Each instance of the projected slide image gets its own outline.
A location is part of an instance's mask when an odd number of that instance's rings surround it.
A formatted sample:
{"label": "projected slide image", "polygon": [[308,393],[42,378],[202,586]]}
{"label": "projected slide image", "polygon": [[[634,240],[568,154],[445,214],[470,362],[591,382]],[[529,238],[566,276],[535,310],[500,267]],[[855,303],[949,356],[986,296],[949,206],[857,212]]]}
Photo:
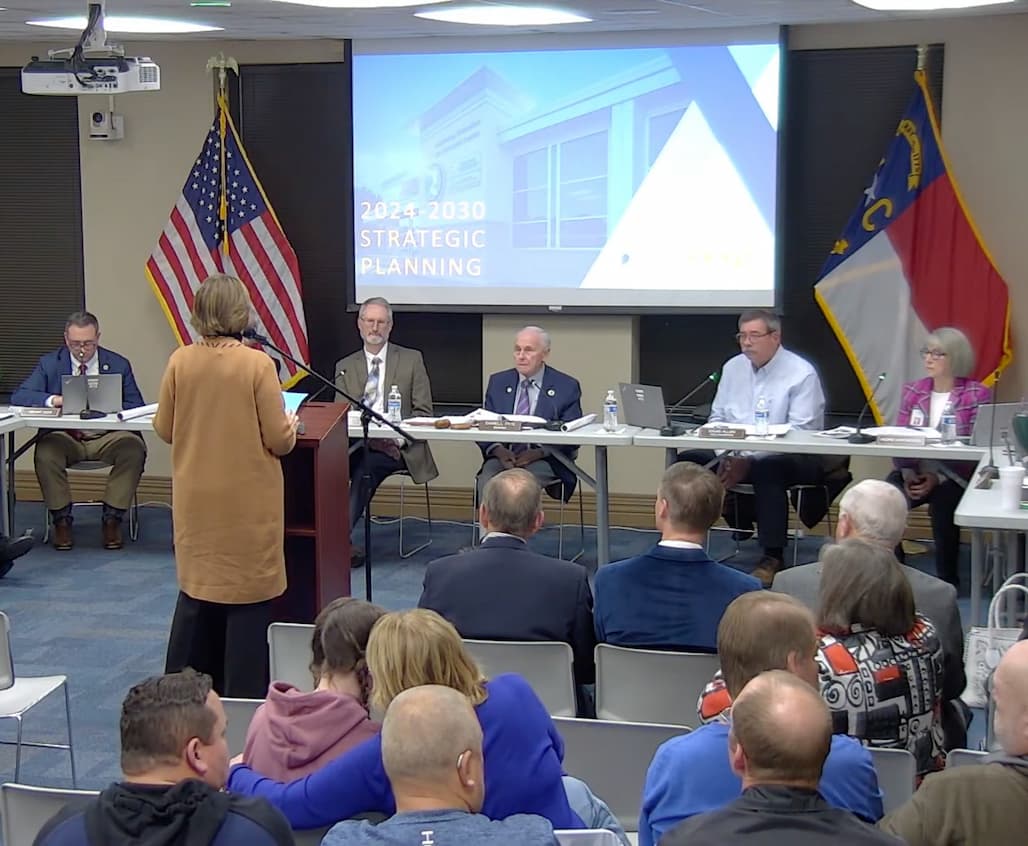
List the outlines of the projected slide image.
{"label": "projected slide image", "polygon": [[779,44],[762,44],[486,53],[356,55],[353,61],[356,298],[381,293],[397,303],[548,305],[770,305],[774,291]]}

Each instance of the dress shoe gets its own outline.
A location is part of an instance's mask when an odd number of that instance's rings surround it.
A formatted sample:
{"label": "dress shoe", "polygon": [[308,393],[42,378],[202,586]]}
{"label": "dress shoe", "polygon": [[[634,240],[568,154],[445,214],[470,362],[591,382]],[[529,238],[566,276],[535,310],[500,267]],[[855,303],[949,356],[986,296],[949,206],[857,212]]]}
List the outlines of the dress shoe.
{"label": "dress shoe", "polygon": [[4,577],[12,568],[15,560],[29,551],[34,546],[34,539],[30,531],[16,539],[6,539],[0,542],[0,578]]}
{"label": "dress shoe", "polygon": [[357,569],[365,566],[365,554],[363,550],[357,549],[351,549],[351,559],[350,563],[351,569]]}
{"label": "dress shoe", "polygon": [[70,521],[62,519],[56,521],[53,525],[53,543],[55,550],[64,551],[72,549],[74,541],[73,540],[72,525]]}
{"label": "dress shoe", "polygon": [[784,562],[780,559],[773,556],[764,555],[750,574],[762,582],[764,588],[770,588],[776,574],[784,568]]}
{"label": "dress shoe", "polygon": [[108,550],[114,550],[121,549],[123,545],[121,526],[121,520],[109,517],[103,519],[103,524],[102,531],[104,548]]}

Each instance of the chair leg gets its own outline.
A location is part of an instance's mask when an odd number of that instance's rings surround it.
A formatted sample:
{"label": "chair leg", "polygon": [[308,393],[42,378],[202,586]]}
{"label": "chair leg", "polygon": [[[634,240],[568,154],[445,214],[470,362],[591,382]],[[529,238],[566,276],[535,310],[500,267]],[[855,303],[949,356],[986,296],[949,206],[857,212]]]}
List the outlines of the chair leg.
{"label": "chair leg", "polygon": [[429,534],[429,539],[423,543],[407,551],[404,550],[403,535],[403,531],[405,511],[405,478],[401,475],[400,482],[400,505],[399,528],[399,554],[401,559],[405,559],[409,558],[418,552],[426,548],[432,543],[431,530],[431,518],[429,494],[427,481],[425,484],[426,504],[428,508]]}
{"label": "chair leg", "polygon": [[14,717],[17,723],[16,750],[16,764],[14,778],[14,783],[19,783],[20,779],[20,771],[22,750],[23,730],[23,723],[21,714]]}
{"label": "chair leg", "polygon": [[802,503],[804,488],[801,487],[797,489],[797,499],[796,510],[797,528],[793,540],[793,545],[792,566],[796,568],[798,560],[798,549],[800,541],[803,536],[802,525],[799,516],[802,511]]}
{"label": "chair leg", "polygon": [[[42,502],[43,512],[43,521],[42,544],[46,545],[49,539],[50,521],[49,512],[45,500]],[[13,532],[13,525],[12,527],[12,534]]]}
{"label": "chair leg", "polygon": [[561,496],[559,509],[558,544],[558,559],[563,560],[563,548],[564,526],[564,500]]}
{"label": "chair leg", "polygon": [[478,520],[479,505],[478,498],[478,478],[477,475],[473,481],[472,519],[471,524],[472,534],[470,548],[476,548],[479,544],[479,533],[480,535]]}
{"label": "chair leg", "polygon": [[68,741],[68,747],[73,790],[77,786],[77,780],[73,747],[72,731],[70,713],[70,700],[67,682],[65,681],[63,685],[66,715],[66,721]]}
{"label": "chair leg", "polygon": [[139,529],[139,508],[137,495],[134,492],[132,502],[129,511],[129,519],[130,539],[134,542],[138,541]]}
{"label": "chair leg", "polygon": [[581,482],[578,486],[579,519],[580,537],[580,550],[570,559],[573,563],[583,556],[585,551],[584,516],[584,509]]}

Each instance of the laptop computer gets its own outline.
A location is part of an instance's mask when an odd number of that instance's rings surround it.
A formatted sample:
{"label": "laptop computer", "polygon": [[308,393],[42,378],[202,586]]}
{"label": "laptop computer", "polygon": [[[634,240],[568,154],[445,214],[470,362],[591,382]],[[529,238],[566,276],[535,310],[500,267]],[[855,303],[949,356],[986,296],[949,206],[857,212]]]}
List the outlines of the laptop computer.
{"label": "laptop computer", "polygon": [[628,383],[619,383],[621,416],[625,424],[643,428],[661,429],[668,426],[668,421],[662,387]]}
{"label": "laptop computer", "polygon": [[[992,445],[997,455],[1005,455],[1008,441],[1015,454],[1010,458],[1017,460],[1025,458],[1025,452],[1016,438],[1013,427],[1013,418],[1022,408],[1021,403],[992,403],[979,405],[971,438],[971,445],[988,448],[992,438]],[[1002,435],[1006,431],[1006,441]],[[997,457],[997,464],[1001,463]]]}
{"label": "laptop computer", "polygon": [[79,414],[87,408],[87,391],[89,409],[107,414],[112,414],[123,410],[122,385],[122,374],[101,374],[80,376],[62,375],[62,416]]}

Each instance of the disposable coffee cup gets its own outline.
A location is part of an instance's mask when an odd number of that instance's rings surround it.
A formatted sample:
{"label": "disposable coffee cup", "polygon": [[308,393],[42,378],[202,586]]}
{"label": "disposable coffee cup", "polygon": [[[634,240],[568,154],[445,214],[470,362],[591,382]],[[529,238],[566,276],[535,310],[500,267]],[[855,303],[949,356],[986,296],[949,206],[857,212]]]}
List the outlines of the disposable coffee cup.
{"label": "disposable coffee cup", "polygon": [[1001,496],[1001,508],[1005,511],[1015,511],[1020,509],[1022,483],[1025,475],[1025,467],[1018,465],[999,468],[999,473]]}

